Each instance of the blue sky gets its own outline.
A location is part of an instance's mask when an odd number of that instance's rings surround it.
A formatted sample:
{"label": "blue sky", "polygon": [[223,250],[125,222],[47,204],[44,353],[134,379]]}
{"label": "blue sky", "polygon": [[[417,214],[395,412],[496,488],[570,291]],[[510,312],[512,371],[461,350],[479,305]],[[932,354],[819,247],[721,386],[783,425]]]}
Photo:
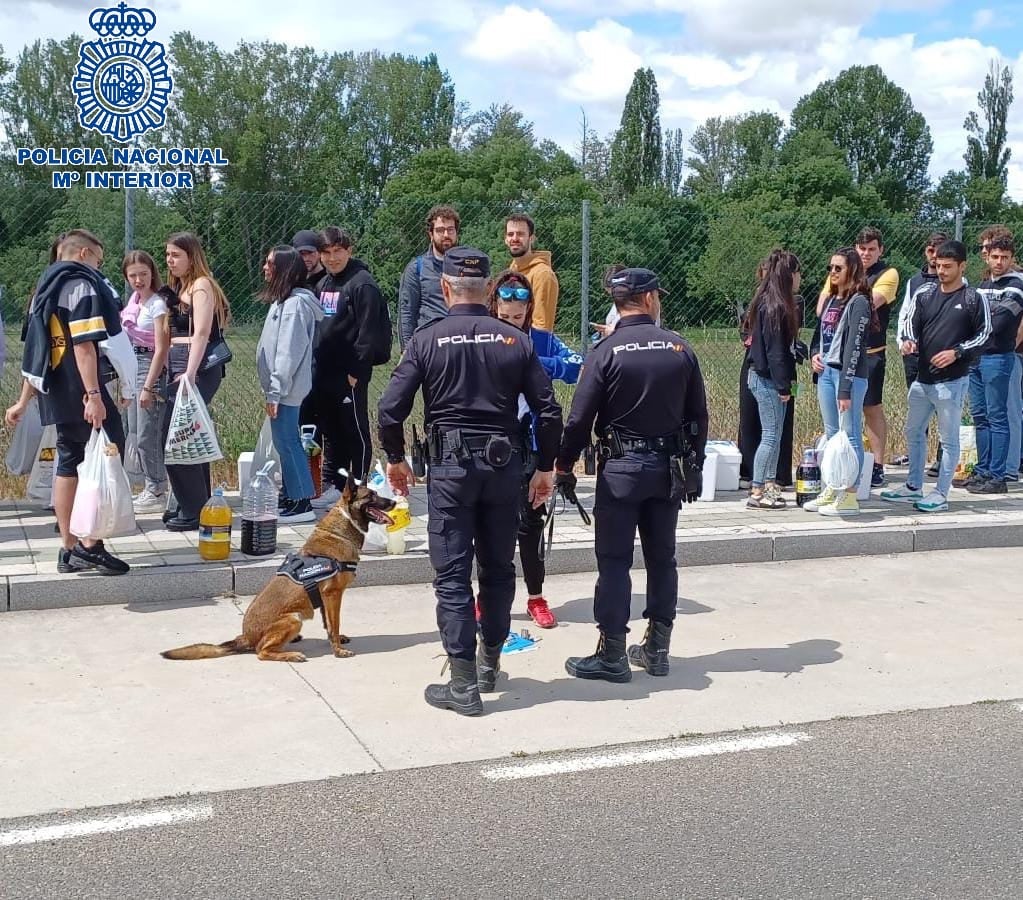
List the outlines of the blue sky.
{"label": "blue sky", "polygon": [[[862,0],[850,5],[828,0],[558,0],[544,3],[504,3],[491,0],[382,0],[371,5],[332,5],[319,0],[248,0],[245,6],[196,0],[139,3],[157,12],[156,40],[185,29],[227,47],[241,40],[273,39],[327,50],[372,49],[420,54],[432,51],[451,74],[459,96],[478,108],[497,102],[511,102],[535,122],[537,136],[553,138],[572,152],[578,141],[581,109],[599,134],[614,130],[635,67],[650,66],[657,76],[662,100],[662,125],[682,128],[687,137],[708,116],[768,109],[786,117],[799,97],[850,65],[876,63],[909,94],[930,125],[935,145],[932,176],[960,166],[965,140],[961,122],[972,108],[991,59],[1019,68],[1023,51],[1023,1]],[[0,0],[0,39],[9,57],[34,40],[86,31],[92,0]],[[1008,130],[1014,153],[1009,192],[1023,201],[1023,81]]]}

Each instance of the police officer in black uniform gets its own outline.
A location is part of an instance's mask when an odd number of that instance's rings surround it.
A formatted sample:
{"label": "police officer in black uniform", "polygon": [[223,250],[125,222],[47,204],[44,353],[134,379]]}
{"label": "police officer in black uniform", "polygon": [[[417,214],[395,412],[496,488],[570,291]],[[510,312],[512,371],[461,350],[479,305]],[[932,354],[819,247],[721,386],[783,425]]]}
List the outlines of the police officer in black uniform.
{"label": "police officer in black uniform", "polygon": [[[459,246],[444,254],[441,288],[450,313],[416,329],[379,403],[379,438],[388,460],[387,475],[396,493],[406,494],[415,477],[405,460],[404,423],[411,412],[416,391],[423,391],[430,466],[427,479],[429,551],[435,573],[438,627],[452,670],[449,684],[428,686],[424,695],[428,704],[475,716],[484,711],[479,693],[494,691],[502,646],[508,635],[515,588],[514,556],[524,452],[518,418],[519,394],[537,414],[538,469],[530,483],[530,501],[540,507],[553,493],[553,465],[562,430],[562,413],[528,335],[490,316],[485,302],[490,260],[481,250]],[[476,623],[471,578],[474,553],[478,568],[482,642],[476,657]]]}
{"label": "police officer in black uniform", "polygon": [[[588,442],[595,422],[600,451],[594,510],[598,578],[594,598],[594,613],[601,635],[594,655],[568,658],[565,669],[575,677],[621,683],[631,681],[630,661],[655,676],[668,674],[668,650],[677,602],[676,528],[681,501],[695,502],[701,490],[708,421],[704,382],[693,349],[680,336],[654,324],[660,309],[658,277],[648,269],[628,268],[609,277],[609,288],[621,318],[616,327],[588,356],[573,401],[557,461],[558,483],[574,487],[573,465]],[[625,649],[631,601],[631,567],[637,526],[640,536],[647,575],[646,633],[642,644]]]}

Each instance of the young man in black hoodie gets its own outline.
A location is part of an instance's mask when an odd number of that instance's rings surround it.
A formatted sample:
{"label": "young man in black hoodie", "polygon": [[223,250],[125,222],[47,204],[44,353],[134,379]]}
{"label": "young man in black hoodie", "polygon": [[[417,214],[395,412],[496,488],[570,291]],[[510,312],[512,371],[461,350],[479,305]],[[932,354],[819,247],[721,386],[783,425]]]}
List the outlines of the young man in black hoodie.
{"label": "young man in black hoodie", "polygon": [[318,508],[327,508],[337,501],[343,481],[337,470],[342,469],[360,479],[366,478],[371,465],[372,447],[368,416],[368,389],[373,367],[387,362],[391,348],[391,325],[386,302],[365,263],[353,256],[353,240],[346,230],[331,225],[322,232],[321,258],[326,271],[315,290],[325,316],[317,326],[313,358],[313,387],[303,411],[309,414],[324,442],[323,477],[333,483],[312,504]]}

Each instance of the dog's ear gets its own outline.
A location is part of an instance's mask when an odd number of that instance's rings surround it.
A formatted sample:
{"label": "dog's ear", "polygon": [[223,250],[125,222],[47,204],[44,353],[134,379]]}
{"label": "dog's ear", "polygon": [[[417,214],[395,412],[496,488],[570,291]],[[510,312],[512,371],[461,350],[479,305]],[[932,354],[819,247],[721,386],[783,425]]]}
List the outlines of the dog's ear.
{"label": "dog's ear", "polygon": [[346,502],[350,502],[353,497],[355,496],[357,488],[356,481],[350,472],[348,474],[342,493],[342,497]]}

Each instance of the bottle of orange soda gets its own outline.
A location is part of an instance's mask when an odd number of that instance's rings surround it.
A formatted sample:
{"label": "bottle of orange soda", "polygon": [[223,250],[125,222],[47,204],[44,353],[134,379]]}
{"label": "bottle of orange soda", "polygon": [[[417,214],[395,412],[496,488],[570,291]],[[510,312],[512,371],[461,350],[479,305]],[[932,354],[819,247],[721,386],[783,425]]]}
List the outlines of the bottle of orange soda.
{"label": "bottle of orange soda", "polygon": [[231,547],[232,510],[224,498],[223,486],[214,489],[213,495],[201,510],[199,520],[199,554],[202,559],[208,561],[221,561],[229,558]]}

